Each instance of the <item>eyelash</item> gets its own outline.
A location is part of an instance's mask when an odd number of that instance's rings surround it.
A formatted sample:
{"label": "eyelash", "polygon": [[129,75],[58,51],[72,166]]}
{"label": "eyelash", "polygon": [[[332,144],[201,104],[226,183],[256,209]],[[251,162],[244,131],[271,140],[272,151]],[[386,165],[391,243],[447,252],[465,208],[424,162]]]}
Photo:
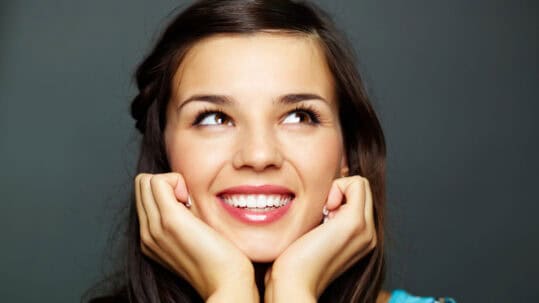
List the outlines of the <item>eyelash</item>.
{"label": "eyelash", "polygon": [[288,115],[295,112],[299,112],[304,113],[308,115],[311,121],[312,122],[308,122],[308,124],[320,124],[321,118],[321,116],[318,111],[315,110],[311,105],[305,104],[299,104],[297,105],[296,105],[295,109],[287,113],[286,115]]}
{"label": "eyelash", "polygon": [[[311,121],[306,123],[314,125],[320,124],[321,116],[312,106],[304,104],[299,104],[301,105],[296,105],[295,109],[291,110],[284,116],[287,116],[295,112],[305,113]],[[204,108],[199,112],[197,113],[193,123],[191,124],[194,126],[200,126],[200,122],[208,116],[212,114],[217,114],[221,115],[228,116],[223,110],[217,109]]]}
{"label": "eyelash", "polygon": [[200,122],[206,118],[208,116],[212,114],[216,114],[223,115],[227,117],[228,117],[222,110],[218,109],[203,108],[200,112],[197,113],[193,123],[191,124],[194,126],[200,126]]}

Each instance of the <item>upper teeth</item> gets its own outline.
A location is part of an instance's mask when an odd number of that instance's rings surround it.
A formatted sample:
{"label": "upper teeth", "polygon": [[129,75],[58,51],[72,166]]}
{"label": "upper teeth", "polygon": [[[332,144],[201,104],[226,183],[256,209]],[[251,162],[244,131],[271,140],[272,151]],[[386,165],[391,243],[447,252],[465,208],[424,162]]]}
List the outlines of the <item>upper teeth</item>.
{"label": "upper teeth", "polygon": [[280,207],[286,205],[293,198],[288,195],[267,195],[259,194],[257,195],[228,195],[223,197],[223,199],[226,203],[235,207],[261,208],[272,207]]}

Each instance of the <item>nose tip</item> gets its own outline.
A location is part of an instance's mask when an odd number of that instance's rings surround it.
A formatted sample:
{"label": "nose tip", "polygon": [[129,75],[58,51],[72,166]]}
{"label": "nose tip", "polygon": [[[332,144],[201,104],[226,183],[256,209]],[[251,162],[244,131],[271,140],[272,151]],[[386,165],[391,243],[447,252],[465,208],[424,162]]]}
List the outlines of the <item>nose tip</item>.
{"label": "nose tip", "polygon": [[240,141],[237,152],[233,160],[234,167],[238,169],[248,167],[256,171],[262,171],[271,168],[280,168],[283,161],[283,156],[278,145],[273,135],[271,134],[266,135],[258,133],[253,133],[247,137],[243,137]]}

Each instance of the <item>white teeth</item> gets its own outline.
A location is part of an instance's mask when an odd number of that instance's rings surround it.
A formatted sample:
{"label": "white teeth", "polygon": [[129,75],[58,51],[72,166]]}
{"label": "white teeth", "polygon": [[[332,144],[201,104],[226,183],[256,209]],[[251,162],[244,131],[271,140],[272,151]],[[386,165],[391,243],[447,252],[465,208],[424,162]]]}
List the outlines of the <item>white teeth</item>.
{"label": "white teeth", "polygon": [[244,196],[240,196],[239,198],[240,202],[239,200],[239,206],[242,207],[246,207],[247,205],[247,200]]}
{"label": "white teeth", "polygon": [[267,207],[273,207],[274,205],[274,201],[275,201],[274,197],[270,196],[269,196],[267,200]]}
{"label": "white teeth", "polygon": [[261,209],[269,207],[280,207],[285,205],[291,201],[292,196],[288,195],[267,195],[260,194],[256,195],[229,195],[223,196],[223,200],[228,204],[232,206],[237,207],[257,208]]}
{"label": "white teeth", "polygon": [[265,196],[263,195],[258,195],[257,198],[257,205],[256,203],[257,208],[265,208],[268,202]]}
{"label": "white teeth", "polygon": [[[246,197],[247,201],[247,207],[250,208],[255,208],[257,205],[256,200],[256,196],[252,195],[250,195]],[[234,203],[234,204],[238,205],[235,203]]]}

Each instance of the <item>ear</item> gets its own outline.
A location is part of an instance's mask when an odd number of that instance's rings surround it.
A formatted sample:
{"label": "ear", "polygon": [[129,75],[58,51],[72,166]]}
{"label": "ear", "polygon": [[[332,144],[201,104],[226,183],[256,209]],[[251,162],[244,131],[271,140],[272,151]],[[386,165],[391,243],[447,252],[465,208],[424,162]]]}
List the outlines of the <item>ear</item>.
{"label": "ear", "polygon": [[340,173],[341,177],[347,177],[349,174],[349,168],[347,163],[347,159],[345,154],[344,153],[341,159],[341,166]]}

